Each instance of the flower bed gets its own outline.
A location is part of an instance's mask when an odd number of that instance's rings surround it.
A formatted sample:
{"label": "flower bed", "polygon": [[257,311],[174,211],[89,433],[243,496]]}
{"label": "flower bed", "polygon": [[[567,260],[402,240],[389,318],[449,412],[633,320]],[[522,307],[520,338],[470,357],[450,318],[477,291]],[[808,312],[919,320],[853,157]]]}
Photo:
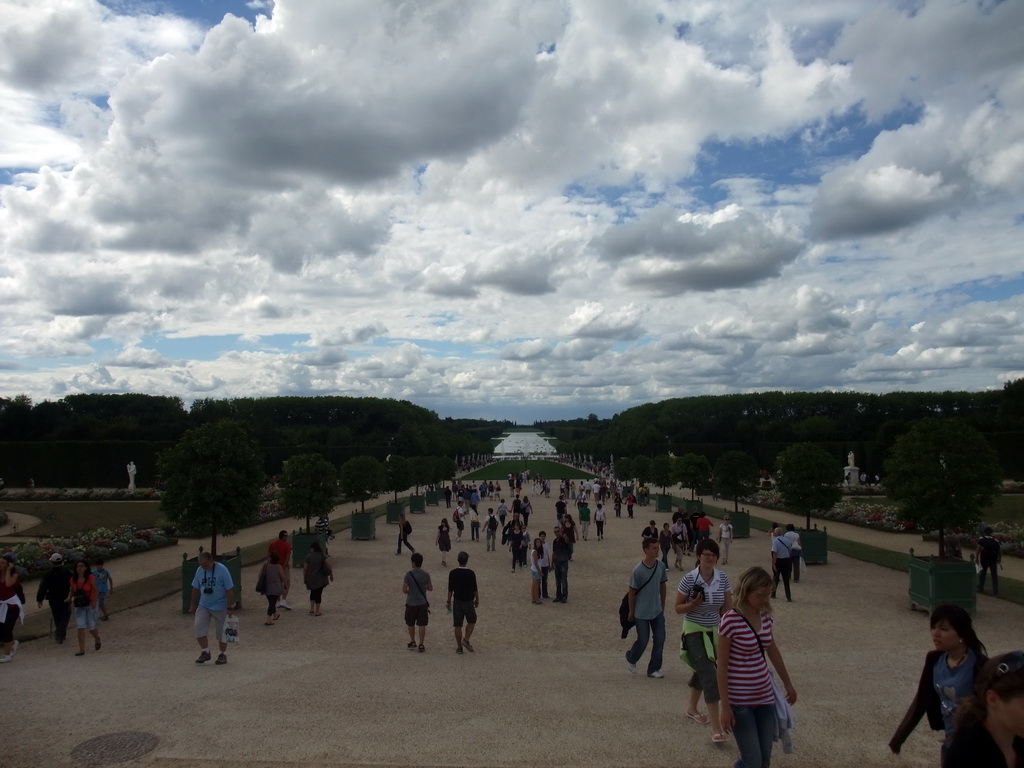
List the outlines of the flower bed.
{"label": "flower bed", "polygon": [[[985,524],[978,526],[978,530],[972,531],[953,531],[962,546],[967,546],[975,548],[982,529],[987,526],[993,528],[993,536],[1000,544],[1003,554],[1018,557],[1024,557],[1024,526],[1016,525],[1002,521],[991,524]],[[933,532],[927,535],[926,540],[937,541],[937,534]]]}
{"label": "flower bed", "polygon": [[102,489],[98,490],[90,488],[84,489],[38,489],[28,488],[14,492],[9,490],[0,490],[0,499],[12,501],[112,501],[127,500],[144,501],[160,499],[160,492],[152,488],[144,488],[131,491],[124,489]]}
{"label": "flower bed", "polygon": [[4,552],[13,552],[17,558],[17,564],[29,577],[47,571],[50,567],[50,555],[60,553],[70,564],[84,558],[93,561],[98,558],[106,560],[131,553],[175,544],[176,540],[165,535],[159,529],[136,529],[130,526],[121,526],[115,529],[101,528],[72,537],[56,537],[41,541],[31,541],[4,547]]}

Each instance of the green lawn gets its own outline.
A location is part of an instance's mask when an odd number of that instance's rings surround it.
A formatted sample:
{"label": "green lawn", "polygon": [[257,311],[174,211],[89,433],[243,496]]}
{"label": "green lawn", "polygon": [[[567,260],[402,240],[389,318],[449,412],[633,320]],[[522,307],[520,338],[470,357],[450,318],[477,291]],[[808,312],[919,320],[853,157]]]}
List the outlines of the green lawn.
{"label": "green lawn", "polygon": [[160,510],[160,503],[155,501],[93,501],[17,502],[5,501],[0,507],[6,511],[32,515],[42,520],[41,525],[22,529],[17,533],[32,536],[73,536],[83,531],[104,527],[111,528],[130,523],[140,527],[154,527],[163,523],[163,516]]}
{"label": "green lawn", "polygon": [[[984,511],[982,515],[984,521],[988,523],[1007,522],[1016,525],[1024,525],[1024,494],[1004,494],[997,497],[992,507]],[[884,496],[867,496],[857,497],[849,497],[855,500],[871,503],[887,504],[895,506],[896,502]]]}
{"label": "green lawn", "polygon": [[546,460],[512,459],[500,461],[466,475],[463,479],[468,481],[495,480],[505,481],[509,473],[517,473],[529,468],[532,476],[539,474],[551,479],[587,479],[592,478],[592,474],[557,462]]}

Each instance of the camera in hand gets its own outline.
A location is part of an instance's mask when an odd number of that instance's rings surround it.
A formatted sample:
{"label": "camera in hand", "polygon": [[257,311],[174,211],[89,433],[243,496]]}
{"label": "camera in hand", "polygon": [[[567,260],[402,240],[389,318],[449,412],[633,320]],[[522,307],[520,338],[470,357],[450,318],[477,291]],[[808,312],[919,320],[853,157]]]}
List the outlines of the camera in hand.
{"label": "camera in hand", "polygon": [[706,600],[706,595],[704,586],[699,584],[695,584],[692,588],[690,592],[690,597],[691,601],[699,599]]}
{"label": "camera in hand", "polygon": [[214,590],[213,589],[212,587],[206,587],[202,590],[204,594],[212,594]]}

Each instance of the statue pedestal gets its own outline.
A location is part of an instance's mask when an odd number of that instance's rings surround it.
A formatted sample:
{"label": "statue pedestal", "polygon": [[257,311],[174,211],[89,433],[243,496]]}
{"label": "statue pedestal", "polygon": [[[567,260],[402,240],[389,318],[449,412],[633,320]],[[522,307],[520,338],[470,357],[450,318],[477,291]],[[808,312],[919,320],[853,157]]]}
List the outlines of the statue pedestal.
{"label": "statue pedestal", "polygon": [[860,485],[860,469],[855,466],[846,466],[844,469],[844,484],[849,486],[856,485]]}

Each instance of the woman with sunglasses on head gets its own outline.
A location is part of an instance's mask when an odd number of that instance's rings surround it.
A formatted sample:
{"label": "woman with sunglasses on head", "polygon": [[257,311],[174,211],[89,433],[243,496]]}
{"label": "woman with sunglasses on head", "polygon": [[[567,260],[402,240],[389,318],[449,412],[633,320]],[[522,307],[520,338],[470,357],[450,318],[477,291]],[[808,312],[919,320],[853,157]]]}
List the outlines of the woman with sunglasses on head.
{"label": "woman with sunglasses on head", "polygon": [[954,729],[955,713],[961,700],[973,694],[975,678],[987,660],[986,649],[975,633],[970,615],[959,606],[943,605],[936,608],[930,617],[931,637],[935,649],[927,654],[915,698],[889,743],[890,749],[896,754],[925,714],[932,729],[946,731],[941,753],[944,759]]}
{"label": "woman with sunglasses on head", "polygon": [[1018,650],[989,660],[978,675],[974,695],[963,702],[957,714],[957,726],[943,764],[944,768],[1024,768],[1024,651]]}

